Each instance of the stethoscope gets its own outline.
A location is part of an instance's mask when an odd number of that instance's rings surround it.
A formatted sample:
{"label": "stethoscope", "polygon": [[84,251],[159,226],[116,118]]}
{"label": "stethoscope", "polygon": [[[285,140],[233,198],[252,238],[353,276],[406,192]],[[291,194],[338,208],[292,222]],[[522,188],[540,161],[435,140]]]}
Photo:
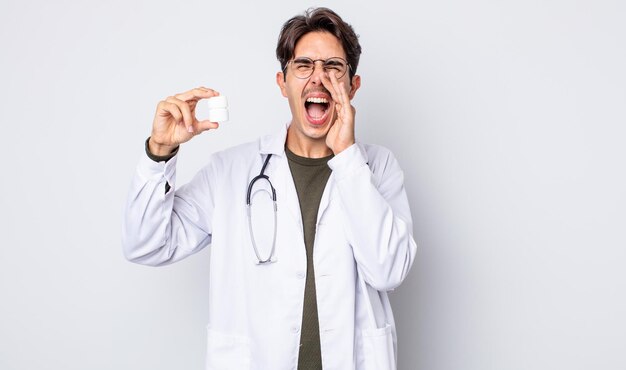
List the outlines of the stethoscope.
{"label": "stethoscope", "polygon": [[[264,172],[272,155],[271,153],[266,158],[259,174],[251,180],[248,186],[246,200],[248,224],[252,245],[257,258],[257,264],[265,264],[271,262],[274,255],[277,231],[277,214],[276,191],[268,177]],[[252,226],[251,211],[251,197],[253,186],[259,180],[266,180],[271,189],[271,198],[273,202],[274,214],[274,231],[272,245],[270,254],[267,259],[262,259],[259,253],[256,243]],[[266,190],[266,192],[270,192]]]}

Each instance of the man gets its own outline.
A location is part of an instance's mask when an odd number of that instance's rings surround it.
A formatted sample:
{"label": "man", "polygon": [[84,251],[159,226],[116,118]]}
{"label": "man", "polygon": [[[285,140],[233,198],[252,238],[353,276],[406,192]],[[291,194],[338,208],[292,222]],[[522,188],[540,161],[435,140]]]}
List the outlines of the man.
{"label": "man", "polygon": [[[356,72],[361,49],[354,29],[330,9],[316,8],[285,22],[276,48],[281,67],[275,78],[283,96],[287,97],[292,115],[291,122],[277,134],[213,154],[206,166],[187,185],[176,188],[175,174],[178,146],[201,132],[219,128],[216,122],[200,121],[194,116],[197,102],[220,94],[203,86],[168,98],[158,104],[151,135],[133,181],[125,214],[123,244],[126,257],[131,261],[149,265],[171,264],[211,244],[207,369],[395,369],[395,326],[386,292],[401,284],[411,267],[416,249],[412,234],[412,222],[400,168],[388,149],[355,142],[355,110],[350,102],[362,83]],[[265,200],[268,192],[276,205],[260,215],[254,208]]]}

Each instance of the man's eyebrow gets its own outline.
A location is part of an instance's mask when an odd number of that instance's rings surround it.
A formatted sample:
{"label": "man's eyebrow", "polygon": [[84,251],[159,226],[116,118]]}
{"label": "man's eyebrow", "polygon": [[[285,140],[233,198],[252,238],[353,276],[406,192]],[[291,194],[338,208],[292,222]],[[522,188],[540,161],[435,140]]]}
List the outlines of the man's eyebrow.
{"label": "man's eyebrow", "polygon": [[342,61],[335,59],[330,59],[325,62],[326,65],[344,65],[343,61]]}
{"label": "man's eyebrow", "polygon": [[305,63],[305,62],[309,63],[313,60],[307,57],[296,57],[298,58],[294,58],[294,62]]}

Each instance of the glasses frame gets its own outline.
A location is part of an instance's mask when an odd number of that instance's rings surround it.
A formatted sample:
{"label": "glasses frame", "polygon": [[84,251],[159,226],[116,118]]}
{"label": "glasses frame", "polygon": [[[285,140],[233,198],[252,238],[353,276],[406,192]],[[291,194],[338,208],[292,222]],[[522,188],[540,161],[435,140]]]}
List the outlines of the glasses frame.
{"label": "glasses frame", "polygon": [[299,79],[306,79],[310,78],[315,71],[316,66],[316,62],[321,61],[323,69],[326,64],[326,62],[330,60],[337,59],[341,60],[347,67],[345,72],[340,76],[336,76],[337,79],[339,79],[346,75],[350,71],[352,70],[351,66],[346,59],[339,57],[333,57],[325,59],[313,59],[306,57],[298,57],[288,61],[282,73],[286,73],[287,67],[291,64],[296,60],[300,60],[304,59],[309,60],[313,64],[313,68],[308,76],[302,77],[298,76],[294,69],[292,72],[295,77]]}

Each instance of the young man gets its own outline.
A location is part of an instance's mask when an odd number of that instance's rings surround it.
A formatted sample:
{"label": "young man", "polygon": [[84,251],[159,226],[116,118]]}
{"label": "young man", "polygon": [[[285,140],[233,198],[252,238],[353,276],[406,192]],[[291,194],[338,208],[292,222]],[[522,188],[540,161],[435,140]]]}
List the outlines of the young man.
{"label": "young man", "polygon": [[[417,249],[412,234],[412,221],[403,184],[403,174],[392,154],[384,148],[355,142],[355,110],[350,102],[361,85],[356,71],[361,49],[353,28],[328,8],[318,8],[288,20],[282,28],[276,52],[282,68],[275,78],[283,95],[288,99],[292,121],[278,133],[215,154],[189,184],[176,188],[175,174],[178,146],[201,132],[219,128],[217,123],[197,120],[194,113],[197,102],[220,94],[203,86],[171,97],[159,103],[146,149],[133,180],[125,214],[123,244],[126,257],[133,262],[155,266],[173,263],[211,244],[207,369],[386,369],[395,367],[395,325],[386,292],[400,285],[410,269]],[[265,214],[258,214],[255,208],[268,192],[275,201]]]}

